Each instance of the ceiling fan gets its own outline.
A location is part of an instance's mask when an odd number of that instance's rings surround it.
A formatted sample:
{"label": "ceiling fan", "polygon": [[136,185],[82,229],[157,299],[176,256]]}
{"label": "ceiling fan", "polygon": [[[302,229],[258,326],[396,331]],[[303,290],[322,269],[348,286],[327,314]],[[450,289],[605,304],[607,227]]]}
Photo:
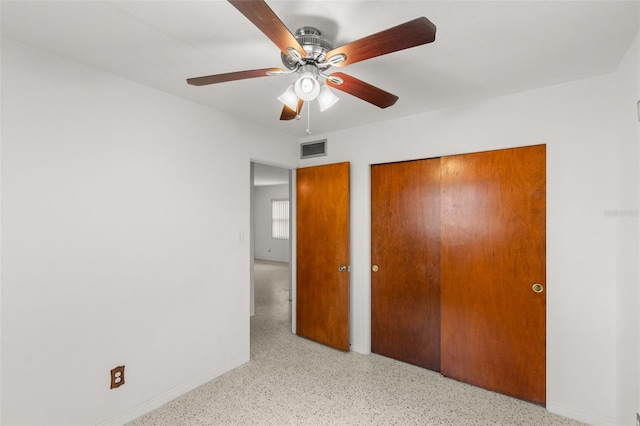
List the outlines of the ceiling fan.
{"label": "ceiling fan", "polygon": [[395,104],[399,97],[342,72],[326,73],[332,67],[341,67],[368,59],[429,43],[435,40],[436,26],[425,17],[421,17],[365,37],[336,48],[324,37],[318,29],[311,27],[302,27],[292,34],[264,0],[227,0],[271,40],[281,51],[281,59],[286,69],[276,68],[267,68],[234,72],[186,79],[188,84],[198,86],[259,77],[298,73],[300,77],[278,98],[284,105],[280,119],[287,120],[298,118],[304,102],[317,99],[322,112],[339,100],[328,86],[352,95],[381,108],[386,108]]}

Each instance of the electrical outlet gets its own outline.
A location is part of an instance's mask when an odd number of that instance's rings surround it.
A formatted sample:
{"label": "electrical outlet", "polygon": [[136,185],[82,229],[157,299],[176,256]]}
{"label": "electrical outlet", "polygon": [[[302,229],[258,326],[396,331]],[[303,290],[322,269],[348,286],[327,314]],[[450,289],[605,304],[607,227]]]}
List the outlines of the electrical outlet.
{"label": "electrical outlet", "polygon": [[124,374],[125,366],[124,365],[116,367],[110,371],[111,377],[111,384],[110,389],[118,388],[119,387],[125,384],[125,378]]}

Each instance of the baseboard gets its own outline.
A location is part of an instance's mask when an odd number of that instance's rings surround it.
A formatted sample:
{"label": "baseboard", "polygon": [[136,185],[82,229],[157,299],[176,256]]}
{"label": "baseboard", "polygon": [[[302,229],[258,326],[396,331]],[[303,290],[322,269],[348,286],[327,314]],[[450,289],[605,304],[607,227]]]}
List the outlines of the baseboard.
{"label": "baseboard", "polygon": [[595,415],[592,413],[586,412],[582,410],[547,401],[546,408],[549,412],[592,425],[605,426],[616,426],[617,424],[614,418]]}
{"label": "baseboard", "polygon": [[164,393],[150,399],[138,405],[99,424],[99,426],[120,426],[130,422],[160,407],[174,399],[244,364],[250,360],[245,357],[240,357],[209,371],[202,375],[195,378]]}

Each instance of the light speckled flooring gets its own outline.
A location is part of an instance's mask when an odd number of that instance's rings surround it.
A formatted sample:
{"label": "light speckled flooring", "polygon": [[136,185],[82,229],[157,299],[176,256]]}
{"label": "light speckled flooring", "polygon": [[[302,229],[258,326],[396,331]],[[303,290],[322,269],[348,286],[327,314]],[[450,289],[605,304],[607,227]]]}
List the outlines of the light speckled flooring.
{"label": "light speckled flooring", "polygon": [[380,356],[340,352],[292,335],[290,331],[291,312],[287,288],[287,265],[275,262],[258,261],[255,266],[256,288],[256,314],[251,320],[251,361],[136,420],[132,425],[408,425],[582,425],[577,422],[551,414],[541,407],[445,378],[437,373]]}

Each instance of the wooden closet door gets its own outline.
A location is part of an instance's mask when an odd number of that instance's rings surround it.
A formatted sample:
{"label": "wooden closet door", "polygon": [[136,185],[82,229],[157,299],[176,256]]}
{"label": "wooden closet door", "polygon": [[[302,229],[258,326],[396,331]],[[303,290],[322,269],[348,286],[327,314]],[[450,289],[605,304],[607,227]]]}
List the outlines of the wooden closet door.
{"label": "wooden closet door", "polygon": [[440,178],[439,159],[431,159],[371,166],[371,246],[372,270],[371,274],[372,352],[437,371],[440,369],[440,282],[439,277],[440,255]]}
{"label": "wooden closet door", "polygon": [[531,288],[536,282],[545,287],[546,213],[546,151],[543,145],[442,158],[442,217],[441,282],[442,348],[441,371],[443,375],[515,397],[541,404],[546,403],[546,288],[539,294]]}

